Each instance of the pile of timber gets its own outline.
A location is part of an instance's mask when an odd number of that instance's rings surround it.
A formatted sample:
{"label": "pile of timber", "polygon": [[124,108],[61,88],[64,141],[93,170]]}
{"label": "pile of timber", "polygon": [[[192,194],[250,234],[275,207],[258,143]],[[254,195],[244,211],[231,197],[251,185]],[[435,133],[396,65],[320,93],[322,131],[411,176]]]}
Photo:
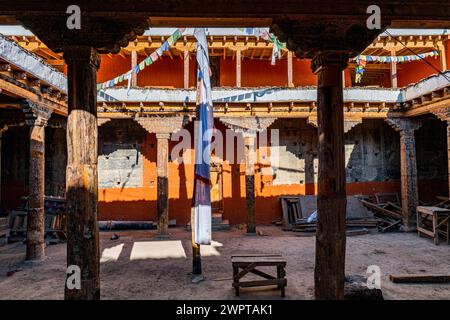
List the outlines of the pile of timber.
{"label": "pile of timber", "polygon": [[8,240],[9,232],[8,218],[6,217],[0,217],[0,246],[4,245],[6,244]]}
{"label": "pile of timber", "polygon": [[377,219],[378,223],[377,225],[379,232],[384,232],[397,230],[401,226],[402,220],[402,210],[398,196],[396,193],[380,193],[375,195],[375,202],[371,201],[368,199],[360,199],[360,201],[368,210],[372,211]]}
{"label": "pile of timber", "polygon": [[[65,223],[66,214],[65,203],[65,199],[61,197],[45,196],[44,201],[45,223],[45,240],[49,243],[58,243],[66,240]],[[22,241],[26,238],[28,206],[28,197],[22,197],[22,201],[20,206],[16,210],[12,210],[9,214],[9,222],[10,234],[8,240],[9,243]]]}
{"label": "pile of timber", "polygon": [[[347,236],[360,235],[369,233],[369,228],[376,228],[378,224],[378,219],[347,219],[346,222]],[[301,219],[293,225],[291,230],[295,232],[306,233],[316,233],[317,223],[315,222],[309,222],[305,219]]]}

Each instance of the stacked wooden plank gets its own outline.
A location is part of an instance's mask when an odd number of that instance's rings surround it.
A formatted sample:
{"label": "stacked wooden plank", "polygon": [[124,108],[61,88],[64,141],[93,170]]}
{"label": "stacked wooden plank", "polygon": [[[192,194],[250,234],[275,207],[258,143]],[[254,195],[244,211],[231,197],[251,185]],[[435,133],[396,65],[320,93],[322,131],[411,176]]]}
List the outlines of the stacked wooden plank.
{"label": "stacked wooden plank", "polygon": [[397,230],[401,226],[402,220],[402,210],[398,196],[396,193],[379,193],[375,195],[375,202],[370,201],[365,199],[360,199],[361,202],[365,207],[373,212],[375,217],[378,219],[378,231],[383,232]]}
{"label": "stacked wooden plank", "polygon": [[6,244],[8,239],[9,233],[8,218],[6,217],[0,217],[0,246]]}
{"label": "stacked wooden plank", "polygon": [[300,201],[300,196],[281,196],[280,199],[283,214],[282,218],[283,226],[283,230],[290,230],[298,221],[298,220],[303,218]]}
{"label": "stacked wooden plank", "polygon": [[[347,219],[346,223],[347,233],[348,236],[354,235],[365,234],[369,232],[368,228],[376,228],[378,223],[378,219]],[[307,233],[316,233],[317,223],[315,222],[307,222],[305,218],[299,221],[292,227],[292,231],[296,232]]]}
{"label": "stacked wooden plank", "polygon": [[[45,224],[45,233],[46,241],[52,243],[57,243],[66,239],[65,226],[65,198],[46,196],[44,200]],[[23,197],[21,205],[17,209],[10,212],[9,217],[10,236],[7,242],[13,242],[22,241],[26,238],[28,206],[27,205],[27,197]]]}

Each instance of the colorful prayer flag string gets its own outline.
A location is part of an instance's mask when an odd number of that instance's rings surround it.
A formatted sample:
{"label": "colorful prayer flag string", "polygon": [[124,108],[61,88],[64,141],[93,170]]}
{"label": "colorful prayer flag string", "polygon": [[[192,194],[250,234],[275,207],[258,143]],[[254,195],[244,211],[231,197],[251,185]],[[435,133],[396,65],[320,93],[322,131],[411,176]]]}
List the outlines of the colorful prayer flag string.
{"label": "colorful prayer flag string", "polygon": [[111,80],[106,81],[102,83],[97,83],[97,91],[103,90],[107,88],[112,87],[125,80],[128,80],[128,90],[131,85],[131,78],[132,74],[137,74],[156,61],[162,56],[164,52],[169,50],[170,46],[171,46],[177,42],[186,28],[182,28],[180,29],[176,29],[174,32],[162,45],[133,68],[125,73],[118,76]]}
{"label": "colorful prayer flag string", "polygon": [[392,62],[401,63],[416,61],[424,59],[428,57],[435,57],[439,55],[439,50],[434,50],[427,53],[423,53],[415,55],[397,56],[381,56],[363,55],[359,55],[352,60],[356,62],[355,75],[355,83],[360,83],[362,79],[362,76],[364,73],[367,62],[392,63]]}

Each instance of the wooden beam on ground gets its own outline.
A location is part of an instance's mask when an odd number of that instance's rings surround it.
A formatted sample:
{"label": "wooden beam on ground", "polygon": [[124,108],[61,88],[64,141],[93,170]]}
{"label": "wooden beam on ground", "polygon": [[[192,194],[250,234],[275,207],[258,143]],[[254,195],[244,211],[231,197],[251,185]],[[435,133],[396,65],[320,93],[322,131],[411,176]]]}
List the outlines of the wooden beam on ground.
{"label": "wooden beam on ground", "polygon": [[450,275],[436,274],[400,274],[396,275],[389,275],[389,279],[394,283],[418,283],[422,284],[443,283],[450,283]]}

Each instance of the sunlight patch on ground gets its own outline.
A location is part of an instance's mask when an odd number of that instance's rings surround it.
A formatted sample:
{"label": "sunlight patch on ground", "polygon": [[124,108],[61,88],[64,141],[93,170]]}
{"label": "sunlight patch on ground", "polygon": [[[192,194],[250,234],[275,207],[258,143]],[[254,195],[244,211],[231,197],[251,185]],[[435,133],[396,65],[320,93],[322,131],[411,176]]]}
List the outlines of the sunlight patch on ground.
{"label": "sunlight patch on ground", "polygon": [[219,251],[215,248],[222,247],[223,245],[223,244],[219,242],[215,241],[211,241],[211,245],[201,245],[200,248],[200,254],[205,257],[208,256],[219,256],[221,255]]}
{"label": "sunlight patch on ground", "polygon": [[180,240],[173,241],[152,241],[134,242],[133,247],[131,251],[130,258],[131,261],[135,260],[152,259],[180,258],[186,258],[186,254],[184,249]]}
{"label": "sunlight patch on ground", "polygon": [[121,244],[110,248],[105,248],[102,253],[100,261],[100,263],[107,262],[116,262],[118,259],[123,249],[124,245],[125,244]]}

